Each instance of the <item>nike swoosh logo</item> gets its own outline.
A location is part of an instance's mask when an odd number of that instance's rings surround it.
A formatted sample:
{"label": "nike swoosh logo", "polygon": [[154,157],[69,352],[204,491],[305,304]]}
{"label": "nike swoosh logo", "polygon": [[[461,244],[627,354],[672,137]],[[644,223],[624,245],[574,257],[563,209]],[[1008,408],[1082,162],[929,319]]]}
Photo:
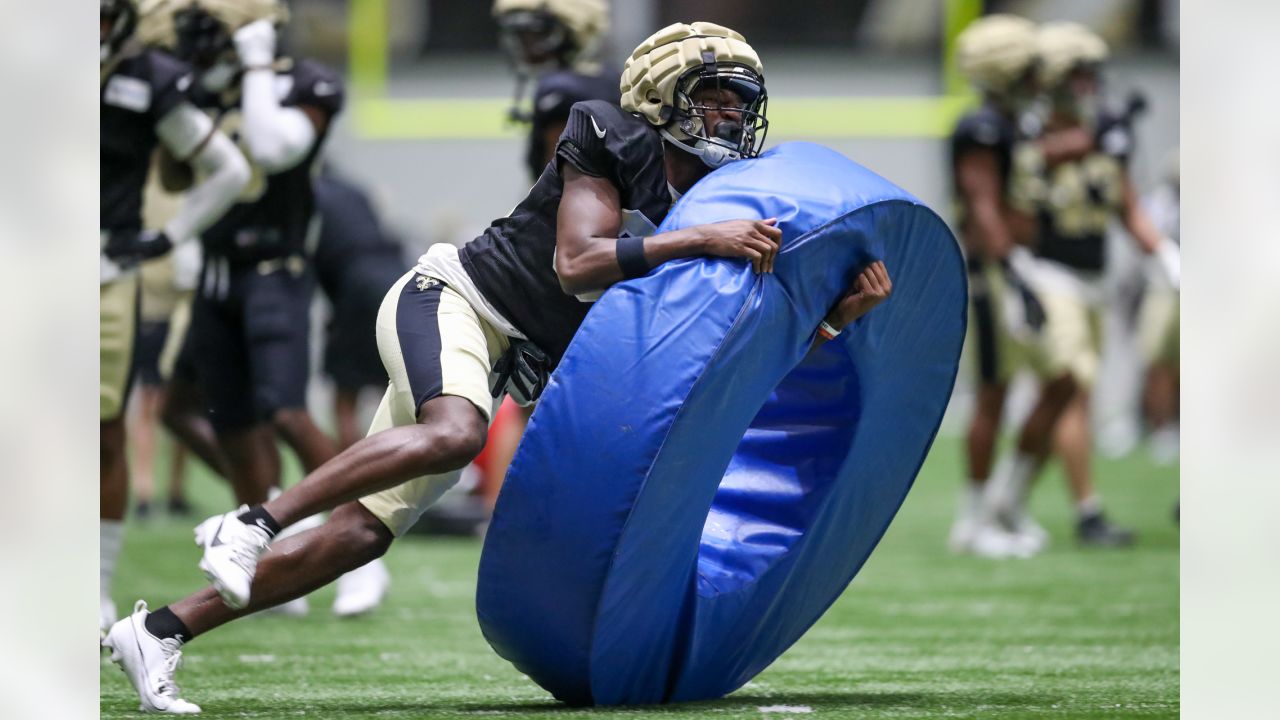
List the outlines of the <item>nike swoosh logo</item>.
{"label": "nike swoosh logo", "polygon": [[594,129],[594,131],[598,138],[602,139],[605,138],[607,131],[600,128],[596,122],[593,116],[589,116]]}
{"label": "nike swoosh logo", "polygon": [[270,536],[272,535],[272,532],[262,519],[255,520],[255,524],[259,527]]}
{"label": "nike swoosh logo", "polygon": [[333,94],[336,92],[336,87],[333,83],[326,81],[318,81],[314,86],[313,91],[316,96],[325,96]]}
{"label": "nike swoosh logo", "polygon": [[224,520],[220,520],[219,526],[215,532],[212,539],[209,544],[209,547],[215,547],[224,544],[220,537],[220,532],[223,526]]}

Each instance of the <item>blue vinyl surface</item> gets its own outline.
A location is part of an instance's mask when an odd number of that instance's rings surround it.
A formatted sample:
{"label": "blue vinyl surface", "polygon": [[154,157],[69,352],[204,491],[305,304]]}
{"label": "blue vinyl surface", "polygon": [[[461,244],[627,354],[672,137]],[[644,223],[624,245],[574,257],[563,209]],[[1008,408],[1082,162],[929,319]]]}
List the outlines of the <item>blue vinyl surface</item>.
{"label": "blue vinyl surface", "polygon": [[[647,276],[612,286],[591,310],[543,395],[506,479],[484,544],[476,607],[483,632],[496,651],[560,699],[571,704],[634,704],[713,698],[740,688],[795,642],[839,596],[867,559],[905,498],[936,433],[952,389],[965,329],[966,283],[960,251],[942,220],[908,193],[827,147],[788,142],[751,161],[734,162],[703,179],[672,209],[659,231],[730,219],[778,217],[784,238],[774,274],[756,276],[744,260],[696,258],[664,264]],[[884,260],[895,286],[891,298],[820,349],[808,352],[819,322],[860,270],[874,258]]]}

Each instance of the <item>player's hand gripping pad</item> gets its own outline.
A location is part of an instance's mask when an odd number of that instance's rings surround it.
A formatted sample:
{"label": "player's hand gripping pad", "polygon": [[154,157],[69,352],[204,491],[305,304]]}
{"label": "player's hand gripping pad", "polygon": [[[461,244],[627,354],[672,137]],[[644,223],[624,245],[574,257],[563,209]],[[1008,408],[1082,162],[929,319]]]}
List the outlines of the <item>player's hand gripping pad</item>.
{"label": "player's hand gripping pad", "polygon": [[[774,275],[755,275],[746,260],[694,259],[665,264],[647,276],[615,285],[594,305],[542,396],[506,479],[487,535],[479,571],[477,606],[482,631],[496,651],[558,698],[572,704],[650,703],[719,697],[745,684],[795,642],[837,598],[869,556],[906,496],[937,431],[955,379],[965,326],[966,279],[956,241],[937,215],[903,190],[830,149],[790,142],[752,161],[735,162],[706,177],[673,208],[661,230],[738,218],[778,218],[784,239]],[[808,351],[818,324],[859,271],[873,259],[884,260],[894,285],[892,297],[811,355]]]}

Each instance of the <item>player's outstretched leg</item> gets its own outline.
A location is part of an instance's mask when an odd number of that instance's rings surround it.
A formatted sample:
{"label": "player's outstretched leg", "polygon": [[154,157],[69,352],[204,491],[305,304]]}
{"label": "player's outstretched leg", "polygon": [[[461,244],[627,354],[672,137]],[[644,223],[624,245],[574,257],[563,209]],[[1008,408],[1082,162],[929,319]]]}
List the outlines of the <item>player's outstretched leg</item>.
{"label": "player's outstretched leg", "polygon": [[204,534],[205,553],[199,566],[230,608],[243,608],[249,601],[256,563],[280,529],[304,518],[422,476],[443,474],[464,467],[483,449],[488,421],[469,400],[455,396],[439,396],[423,403],[415,425],[399,426],[368,435],[271,501],[239,513],[223,515],[214,531]]}
{"label": "player's outstretched leg", "polygon": [[112,660],[120,665],[138,692],[144,710],[178,713],[200,712],[198,707],[178,698],[179,693],[174,678],[184,643],[232,620],[301,597],[333,581],[343,573],[366,564],[384,554],[394,538],[390,530],[361,504],[352,502],[338,508],[322,526],[276,542],[258,564],[253,601],[240,610],[229,609],[212,588],[205,588],[174,604],[150,612],[140,600],[133,615],[113,625],[104,644],[112,650]]}

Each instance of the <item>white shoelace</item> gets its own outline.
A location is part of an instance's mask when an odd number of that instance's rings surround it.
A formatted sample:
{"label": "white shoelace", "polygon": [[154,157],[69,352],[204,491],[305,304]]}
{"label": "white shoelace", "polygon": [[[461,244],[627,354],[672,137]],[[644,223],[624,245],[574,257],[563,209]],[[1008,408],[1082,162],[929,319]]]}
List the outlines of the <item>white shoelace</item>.
{"label": "white shoelace", "polygon": [[234,564],[249,575],[254,574],[259,557],[271,542],[266,532],[252,525],[243,525],[244,529],[243,536],[232,542],[232,552],[231,559]]}
{"label": "white shoelace", "polygon": [[157,694],[177,700],[179,691],[174,676],[182,661],[181,644],[176,639],[170,638],[160,639],[160,644],[164,655],[164,659],[159,675],[156,679],[156,690]]}

